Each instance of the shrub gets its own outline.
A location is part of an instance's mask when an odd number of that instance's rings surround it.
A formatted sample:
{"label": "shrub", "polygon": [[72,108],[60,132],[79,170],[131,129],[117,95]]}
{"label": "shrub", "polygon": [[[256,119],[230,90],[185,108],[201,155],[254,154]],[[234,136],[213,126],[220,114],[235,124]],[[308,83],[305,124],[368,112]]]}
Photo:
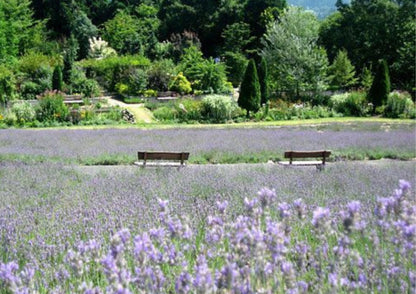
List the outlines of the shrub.
{"label": "shrub", "polygon": [[383,116],[391,118],[415,118],[415,105],[411,98],[410,93],[394,91],[389,94],[386,106],[385,105]]}
{"label": "shrub", "polygon": [[366,98],[366,96],[364,92],[353,92],[349,93],[348,97],[345,102],[344,110],[344,114],[348,115],[349,116],[355,116],[359,117],[364,116],[368,113],[368,104]]}
{"label": "shrub", "polygon": [[19,102],[21,103],[16,103],[11,107],[11,111],[15,114],[17,122],[21,124],[23,124],[26,122],[30,122],[34,120],[36,115],[35,109],[33,107],[30,103],[26,102]]}
{"label": "shrub", "polygon": [[177,117],[177,110],[171,107],[167,106],[163,106],[158,108],[153,111],[153,114],[156,119],[163,121],[172,121],[176,119]]}
{"label": "shrub", "polygon": [[177,76],[174,77],[169,87],[170,90],[178,92],[182,94],[188,94],[192,92],[191,84],[188,80],[183,74],[181,71]]}
{"label": "shrub", "polygon": [[129,91],[129,86],[123,83],[118,83],[115,85],[115,89],[117,93],[123,95],[128,93]]}
{"label": "shrub", "polygon": [[54,91],[52,92],[46,92],[43,96],[39,97],[39,105],[36,111],[36,116],[39,121],[57,121],[61,122],[67,120],[68,114],[68,109],[63,102],[63,96],[59,93]]}
{"label": "shrub", "polygon": [[337,112],[343,114],[347,116],[363,116],[367,114],[369,110],[365,94],[364,92],[351,92],[349,93],[338,94],[331,96],[329,103],[330,107]]}
{"label": "shrub", "polygon": [[240,93],[238,101],[238,105],[247,111],[247,117],[249,117],[249,112],[252,111],[257,112],[260,107],[261,95],[259,82],[256,68],[255,63],[253,59],[251,59],[248,64],[241,86]]}
{"label": "shrub", "polygon": [[15,91],[15,78],[13,72],[9,69],[3,65],[0,65],[0,103],[4,103],[12,99]]}
{"label": "shrub", "polygon": [[268,73],[267,64],[265,58],[263,58],[265,57],[261,58],[261,62],[258,68],[258,76],[260,85],[261,99],[261,105],[265,104],[268,102],[269,98],[268,79]]}
{"label": "shrub", "polygon": [[241,53],[235,52],[225,52],[224,56],[225,58],[225,63],[227,71],[227,75],[228,79],[232,84],[234,87],[238,87],[240,84],[244,76],[245,70],[247,66],[248,61],[246,57]]}
{"label": "shrub", "polygon": [[182,122],[196,121],[200,121],[203,119],[202,112],[203,108],[203,104],[202,101],[193,99],[182,99],[175,104],[175,108],[177,112],[178,116],[178,119]]}
{"label": "shrub", "polygon": [[63,87],[63,80],[62,69],[60,66],[56,66],[54,69],[52,77],[52,89],[55,90],[62,91]]}
{"label": "shrub", "polygon": [[26,81],[22,83],[20,87],[20,93],[22,98],[26,100],[33,100],[37,98],[35,97],[43,92],[42,89],[41,85],[31,81]]}
{"label": "shrub", "polygon": [[223,122],[232,119],[232,115],[237,107],[236,103],[233,101],[231,96],[219,95],[210,95],[203,98],[202,103],[203,111],[202,109],[202,114],[205,118],[214,122]]}
{"label": "shrub", "polygon": [[374,110],[379,106],[381,106],[386,103],[388,96],[390,92],[390,80],[387,62],[383,60],[379,62],[375,76],[373,82],[369,91],[368,96],[369,101],[373,104]]}
{"label": "shrub", "polygon": [[172,60],[168,59],[164,59],[153,63],[147,71],[148,85],[149,89],[154,89],[158,91],[167,91],[169,87],[169,84],[171,80],[171,76],[175,75],[174,64]]}
{"label": "shrub", "polygon": [[214,59],[204,59],[201,51],[196,46],[192,46],[186,49],[181,59],[181,61],[178,67],[190,81],[193,89],[202,91],[205,93],[228,93],[230,89],[226,83],[227,81],[226,76],[225,65],[221,63],[217,63]]}
{"label": "shrub", "polygon": [[95,79],[91,79],[87,78],[83,71],[75,67],[74,67],[72,71],[72,75],[71,79],[72,81],[71,85],[72,89],[72,92],[76,93],[80,93],[84,95],[86,97],[91,97],[99,95],[101,91],[99,84]]}

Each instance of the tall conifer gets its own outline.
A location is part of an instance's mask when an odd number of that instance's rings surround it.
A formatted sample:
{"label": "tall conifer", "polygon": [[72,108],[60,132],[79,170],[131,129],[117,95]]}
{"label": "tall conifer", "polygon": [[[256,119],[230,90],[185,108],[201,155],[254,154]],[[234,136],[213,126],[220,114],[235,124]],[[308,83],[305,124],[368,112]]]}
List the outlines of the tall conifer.
{"label": "tall conifer", "polygon": [[240,89],[240,93],[238,101],[238,105],[247,111],[247,117],[249,117],[249,112],[252,111],[256,112],[260,109],[261,94],[259,81],[257,72],[254,60],[252,58],[248,64],[245,73]]}

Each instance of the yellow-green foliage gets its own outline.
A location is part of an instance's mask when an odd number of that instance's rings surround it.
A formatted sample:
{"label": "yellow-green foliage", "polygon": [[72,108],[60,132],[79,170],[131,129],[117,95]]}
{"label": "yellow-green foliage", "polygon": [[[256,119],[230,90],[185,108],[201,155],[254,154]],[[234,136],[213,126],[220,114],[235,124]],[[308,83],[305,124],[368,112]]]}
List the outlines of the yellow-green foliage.
{"label": "yellow-green foliage", "polygon": [[182,94],[187,94],[191,93],[192,89],[191,84],[188,80],[183,74],[181,71],[179,74],[174,77],[170,85],[170,90],[178,92]]}

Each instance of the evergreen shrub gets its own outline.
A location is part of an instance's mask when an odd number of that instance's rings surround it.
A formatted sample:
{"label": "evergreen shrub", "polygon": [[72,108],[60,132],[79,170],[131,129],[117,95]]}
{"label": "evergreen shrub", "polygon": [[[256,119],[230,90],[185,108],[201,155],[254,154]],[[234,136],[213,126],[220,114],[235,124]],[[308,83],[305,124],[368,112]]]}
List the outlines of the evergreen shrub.
{"label": "evergreen shrub", "polygon": [[415,105],[412,99],[410,93],[394,91],[389,94],[383,115],[390,118],[415,118]]}

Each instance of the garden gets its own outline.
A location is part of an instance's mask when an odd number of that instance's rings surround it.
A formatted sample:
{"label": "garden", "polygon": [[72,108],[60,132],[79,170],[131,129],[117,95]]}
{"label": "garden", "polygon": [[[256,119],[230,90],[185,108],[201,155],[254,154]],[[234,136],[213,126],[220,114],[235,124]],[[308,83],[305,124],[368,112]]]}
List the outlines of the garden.
{"label": "garden", "polygon": [[[0,131],[0,194],[1,246],[0,277],[3,293],[173,293],[218,293],[225,292],[254,293],[356,292],[360,293],[393,291],[410,292],[415,290],[415,185],[415,150],[414,123],[373,123],[337,123],[274,127],[134,129],[9,129]],[[287,168],[276,164],[286,150],[299,145],[306,149],[331,148],[333,153],[326,169],[320,172],[313,167]],[[132,164],[139,149],[154,150],[188,150],[191,154],[188,165],[180,169],[166,167],[140,168]]]}
{"label": "garden", "polygon": [[[0,0],[0,294],[109,293],[416,293],[416,136],[414,16],[415,1],[372,0],[336,1],[298,1],[309,7],[317,7],[319,14],[294,5],[295,0],[145,0],[61,0]],[[136,166],[138,151],[190,152],[185,166]],[[288,150],[331,150],[324,169],[313,166],[284,166],[280,164]]]}

